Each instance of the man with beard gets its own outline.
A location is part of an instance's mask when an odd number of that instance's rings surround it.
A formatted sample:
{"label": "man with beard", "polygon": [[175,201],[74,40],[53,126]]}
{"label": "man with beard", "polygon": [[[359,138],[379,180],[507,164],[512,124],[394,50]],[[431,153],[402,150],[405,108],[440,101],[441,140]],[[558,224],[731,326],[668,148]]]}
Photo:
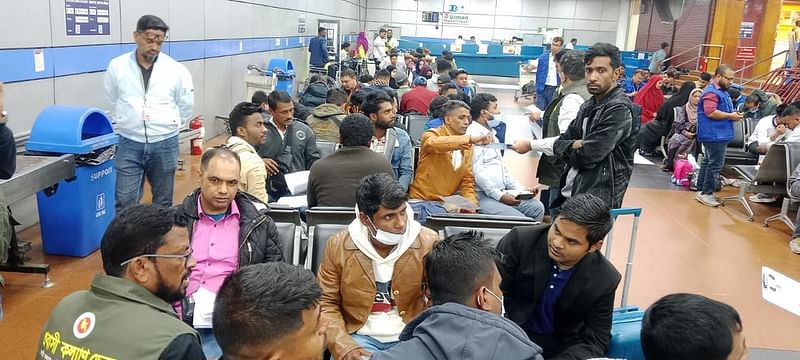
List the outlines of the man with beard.
{"label": "man with beard", "polygon": [[367,95],[361,107],[364,114],[374,123],[374,133],[369,147],[374,151],[383,154],[391,164],[394,176],[406,192],[414,176],[413,165],[413,152],[410,136],[405,130],[394,126],[396,111],[392,105],[392,99],[385,91],[374,91]]}
{"label": "man with beard", "polygon": [[99,358],[134,359],[204,359],[197,332],[180,320],[170,304],[183,298],[188,286],[188,279],[196,263],[192,256],[187,229],[187,219],[172,209],[156,205],[138,205],[122,210],[107,228],[101,243],[101,253],[105,274],[96,274],[89,290],[78,291],[66,297],[56,306],[43,330],[38,343],[36,359],[65,359],[72,352],[79,352]]}
{"label": "man with beard", "polygon": [[220,357],[222,353],[214,338],[212,331],[212,317],[214,300],[225,278],[239,268],[247,265],[282,260],[290,254],[282,254],[276,226],[271,218],[267,215],[268,209],[266,205],[250,194],[238,190],[241,164],[238,155],[227,147],[211,148],[202,155],[199,173],[200,188],[191,193],[177,209],[183,217],[189,219],[187,227],[194,256],[197,261],[196,271],[191,275],[185,297],[177,307],[184,321],[198,330],[205,355],[210,358]]}
{"label": "man with beard", "polygon": [[602,199],[613,208],[620,208],[632,173],[635,139],[640,127],[638,108],[634,106],[621,88],[617,86],[617,81],[623,72],[619,50],[616,46],[606,43],[596,43],[585,53],[584,62],[588,93],[592,95],[582,106],[576,118],[553,144],[553,154],[567,165],[560,181],[562,195],[555,205],[565,198],[584,193],[590,193]]}

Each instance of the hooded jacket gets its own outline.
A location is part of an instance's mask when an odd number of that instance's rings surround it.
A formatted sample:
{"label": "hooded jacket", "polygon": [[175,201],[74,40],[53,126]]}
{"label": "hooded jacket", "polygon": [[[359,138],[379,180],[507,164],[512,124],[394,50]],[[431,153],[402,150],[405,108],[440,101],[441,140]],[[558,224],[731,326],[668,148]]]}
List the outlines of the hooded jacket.
{"label": "hooded jacket", "polygon": [[400,343],[385,351],[373,354],[372,360],[401,360],[410,359],[421,360],[425,359],[438,360],[498,359],[511,360],[541,360],[542,348],[530,341],[524,331],[512,321],[489,312],[454,303],[446,303],[427,309],[406,326],[400,336]]}
{"label": "hooded jacket", "polygon": [[318,140],[327,141],[337,143],[339,142],[339,128],[343,119],[347,116],[346,115],[342,107],[334,104],[325,103],[316,107],[306,121],[309,127],[313,130],[316,135]]}
{"label": "hooded jacket", "polygon": [[268,175],[263,161],[257,153],[254,147],[238,136],[231,136],[228,140],[227,144],[231,150],[237,153],[241,161],[240,180],[238,186],[239,190],[251,194],[264,203],[268,203],[268,196],[266,188],[266,182]]}

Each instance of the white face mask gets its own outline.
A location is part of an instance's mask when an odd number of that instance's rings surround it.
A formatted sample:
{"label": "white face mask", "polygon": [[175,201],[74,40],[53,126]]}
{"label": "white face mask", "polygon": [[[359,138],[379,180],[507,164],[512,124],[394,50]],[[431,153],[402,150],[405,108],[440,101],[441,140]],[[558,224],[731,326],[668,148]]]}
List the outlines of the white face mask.
{"label": "white face mask", "polygon": [[499,114],[492,114],[492,118],[488,120],[488,122],[487,123],[490,128],[494,128],[496,127],[502,122],[501,117],[501,113],[497,113]]}
{"label": "white face mask", "polygon": [[490,290],[487,288],[485,288],[486,291],[493,296],[500,302],[501,306],[501,313],[500,315],[501,317],[505,317],[506,313],[504,303],[504,299],[500,297],[499,297]]}
{"label": "white face mask", "polygon": [[404,239],[405,235],[405,231],[401,234],[396,234],[384,231],[377,228],[374,224],[371,219],[367,218],[369,222],[375,230],[375,233],[370,232],[375,239],[382,244],[389,246],[393,246],[398,244]]}

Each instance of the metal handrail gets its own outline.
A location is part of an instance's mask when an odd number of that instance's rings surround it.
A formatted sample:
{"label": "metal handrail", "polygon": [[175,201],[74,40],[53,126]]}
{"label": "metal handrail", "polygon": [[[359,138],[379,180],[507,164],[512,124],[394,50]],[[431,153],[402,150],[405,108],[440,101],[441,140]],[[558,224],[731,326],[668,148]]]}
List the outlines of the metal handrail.
{"label": "metal handrail", "polygon": [[[743,75],[745,70],[749,69],[757,65],[769,60],[773,59],[778,56],[785,54],[788,54],[789,50],[784,50],[780,52],[775,54],[771,56],[754,63],[744,67],[734,72],[735,73],[734,77],[736,77],[736,73],[740,74],[739,75],[740,82],[744,80]],[[766,73],[764,74],[768,74],[771,70]]]}
{"label": "metal handrail", "polygon": [[676,68],[692,61],[696,60],[695,70],[699,70],[700,59],[703,55],[704,48],[719,48],[720,52],[718,57],[714,57],[706,56],[707,59],[713,60],[717,60],[721,61],[724,49],[724,45],[712,44],[707,44],[699,44],[689,48],[679,53],[666,58],[661,62],[663,63],[688,53],[693,50],[697,48],[697,56],[694,57],[677,65],[672,65]]}

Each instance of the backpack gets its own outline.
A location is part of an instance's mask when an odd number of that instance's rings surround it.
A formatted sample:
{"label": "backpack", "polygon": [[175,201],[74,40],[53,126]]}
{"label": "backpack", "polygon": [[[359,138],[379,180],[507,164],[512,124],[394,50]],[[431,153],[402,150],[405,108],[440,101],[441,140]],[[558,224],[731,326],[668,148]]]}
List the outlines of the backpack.
{"label": "backpack", "polygon": [[535,82],[536,81],[532,80],[531,81],[524,85],[523,85],[521,90],[523,95],[535,94],[536,92]]}
{"label": "backpack", "polygon": [[689,187],[690,185],[689,175],[694,171],[694,168],[688,160],[684,159],[675,160],[673,167],[674,167],[674,171],[672,179],[673,183],[680,186]]}

